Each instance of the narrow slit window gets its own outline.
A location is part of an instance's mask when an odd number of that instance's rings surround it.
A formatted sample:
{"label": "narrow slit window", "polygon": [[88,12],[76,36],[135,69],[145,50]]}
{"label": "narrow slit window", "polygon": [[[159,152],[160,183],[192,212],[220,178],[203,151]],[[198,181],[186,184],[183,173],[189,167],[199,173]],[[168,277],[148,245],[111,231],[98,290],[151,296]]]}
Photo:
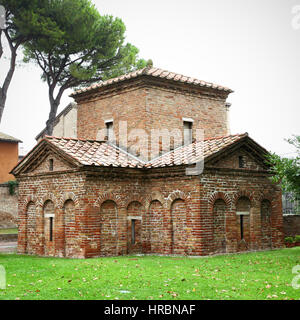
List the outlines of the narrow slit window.
{"label": "narrow slit window", "polygon": [[136,241],[135,228],[135,224],[136,220],[132,219],[131,222],[131,241],[132,245],[134,245]]}
{"label": "narrow slit window", "polygon": [[245,239],[244,238],[244,228],[243,221],[244,223],[243,219],[243,215],[240,215],[240,230],[241,240]]}
{"label": "narrow slit window", "polygon": [[239,156],[239,168],[245,168],[245,161],[243,156]]}
{"label": "narrow slit window", "polygon": [[54,167],[54,160],[53,159],[49,159],[49,171],[53,171]]}
{"label": "narrow slit window", "polygon": [[53,241],[53,217],[50,217],[49,220],[49,241]]}

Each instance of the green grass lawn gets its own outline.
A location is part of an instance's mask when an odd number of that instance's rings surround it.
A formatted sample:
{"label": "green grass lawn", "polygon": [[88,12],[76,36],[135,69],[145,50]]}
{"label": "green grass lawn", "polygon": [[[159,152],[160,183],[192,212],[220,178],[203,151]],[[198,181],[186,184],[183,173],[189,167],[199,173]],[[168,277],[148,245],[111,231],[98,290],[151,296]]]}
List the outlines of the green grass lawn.
{"label": "green grass lawn", "polygon": [[0,290],[0,299],[61,299],[97,299],[101,300],[108,299],[172,300],[181,299],[193,300],[202,299],[265,299],[269,300],[278,299],[300,299],[300,289],[294,289],[291,284],[292,280],[296,275],[292,273],[292,268],[296,265],[300,265],[300,247],[264,252],[196,258],[148,256],[130,256],[88,259],[84,260],[36,257],[11,254],[0,254],[0,264],[6,268],[7,288]]}
{"label": "green grass lawn", "polygon": [[16,234],[18,233],[18,229],[16,228],[9,228],[7,229],[0,229],[0,234]]}

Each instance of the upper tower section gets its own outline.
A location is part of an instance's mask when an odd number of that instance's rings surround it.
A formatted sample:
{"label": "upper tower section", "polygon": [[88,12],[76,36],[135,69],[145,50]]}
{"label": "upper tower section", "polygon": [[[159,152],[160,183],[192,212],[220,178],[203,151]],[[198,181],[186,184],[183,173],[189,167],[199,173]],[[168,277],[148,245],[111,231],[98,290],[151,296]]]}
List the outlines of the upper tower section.
{"label": "upper tower section", "polygon": [[[105,81],[77,91],[71,95],[78,104],[77,135],[80,139],[100,139],[99,134],[105,130],[109,138],[114,134],[116,144],[121,146],[125,143],[122,139],[126,123],[127,137],[127,148],[135,144],[140,137],[139,133],[146,132],[149,138],[140,144],[146,144],[149,151],[153,131],[169,130],[169,132],[180,131],[182,135],[182,141],[186,139],[192,141],[197,129],[204,129],[204,138],[229,135],[227,96],[233,91],[225,87],[160,69],[148,67],[116,78]],[[175,142],[172,147],[177,147],[179,143]]]}

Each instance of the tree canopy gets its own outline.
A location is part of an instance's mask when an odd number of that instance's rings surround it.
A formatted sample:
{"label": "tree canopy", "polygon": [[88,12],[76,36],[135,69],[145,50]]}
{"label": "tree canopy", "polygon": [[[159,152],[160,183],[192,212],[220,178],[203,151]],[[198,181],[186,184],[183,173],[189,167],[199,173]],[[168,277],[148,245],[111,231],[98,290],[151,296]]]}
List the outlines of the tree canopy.
{"label": "tree canopy", "polygon": [[101,15],[92,3],[88,0],[53,0],[46,3],[44,9],[47,14],[52,17],[56,29],[55,34],[48,37],[33,38],[24,45],[25,61],[27,62],[32,61],[38,64],[42,71],[42,79],[47,82],[50,107],[50,112],[46,128],[46,133],[51,136],[53,129],[53,124],[62,95],[66,89],[88,85],[94,82],[108,79],[128,72],[146,66],[146,61],[142,59],[138,59],[138,49],[129,43],[125,43],[125,26],[121,19],[113,17],[109,15]]}
{"label": "tree canopy", "polygon": [[4,14],[4,18],[1,24],[0,33],[0,62],[3,57],[4,51],[3,42],[5,38],[8,42],[10,55],[10,64],[7,72],[4,76],[3,81],[0,85],[0,123],[1,121],[7,97],[8,90],[15,71],[16,62],[18,49],[28,41],[31,40],[46,37],[47,39],[51,38],[55,39],[59,35],[61,36],[61,30],[57,27],[56,23],[48,13],[45,6],[50,1],[44,0],[0,0],[0,5]]}
{"label": "tree canopy", "polygon": [[294,146],[296,149],[297,156],[294,158],[289,158],[281,157],[274,153],[270,155],[268,160],[272,167],[272,172],[274,173],[273,180],[275,182],[280,182],[284,192],[290,192],[294,194],[296,198],[300,199],[300,136],[293,136],[293,138],[287,139],[287,142]]}

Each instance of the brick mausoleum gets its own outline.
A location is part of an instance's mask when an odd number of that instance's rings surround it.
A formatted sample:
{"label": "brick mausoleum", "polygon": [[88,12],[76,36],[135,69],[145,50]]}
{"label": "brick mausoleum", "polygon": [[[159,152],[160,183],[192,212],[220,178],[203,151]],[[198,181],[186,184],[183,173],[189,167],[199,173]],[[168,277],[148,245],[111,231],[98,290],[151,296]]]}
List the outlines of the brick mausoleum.
{"label": "brick mausoleum", "polygon": [[[229,135],[227,96],[233,91],[227,88],[155,68],[146,68],[141,70],[82,89],[72,94],[77,104],[77,138],[59,137],[44,137],[12,171],[19,182],[19,225],[18,252],[23,253],[50,256],[83,258],[136,253],[155,254],[203,255],[275,248],[283,247],[281,189],[272,183],[265,160],[266,151],[246,134]],[[172,138],[170,144],[171,152],[166,148],[163,139],[159,137],[156,157],[149,152],[153,133],[158,129],[163,137],[165,131],[181,133],[182,139]],[[200,147],[204,157],[204,171],[200,174],[187,174],[186,169],[191,168],[201,159]],[[204,142],[200,142],[195,138],[198,129],[204,129]],[[128,137],[119,132],[125,122],[127,127]],[[149,136],[139,139],[145,131]]]}

